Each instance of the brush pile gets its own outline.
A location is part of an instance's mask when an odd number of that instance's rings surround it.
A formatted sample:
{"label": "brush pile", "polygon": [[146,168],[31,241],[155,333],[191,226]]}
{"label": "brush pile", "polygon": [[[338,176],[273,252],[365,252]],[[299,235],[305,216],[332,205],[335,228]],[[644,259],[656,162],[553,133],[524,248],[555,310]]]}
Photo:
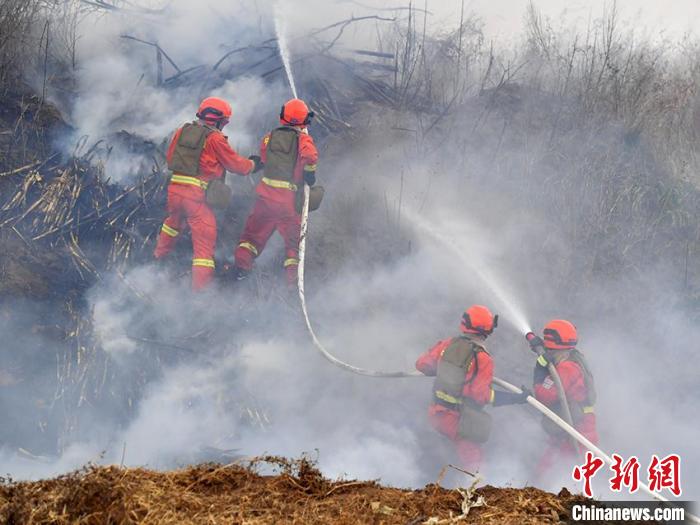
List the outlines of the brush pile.
{"label": "brush pile", "polygon": [[419,491],[384,487],[373,481],[326,480],[307,459],[291,461],[276,457],[254,458],[246,467],[236,464],[225,466],[203,465],[167,472],[112,467],[93,467],[54,479],[36,482],[5,482],[0,488],[0,518],[4,523],[33,525],[83,523],[192,524],[196,523],[247,524],[395,524],[441,524],[464,523],[515,525],[558,523],[568,520],[570,505],[586,501],[563,490],[558,496],[533,488],[520,489],[487,487],[465,490],[449,490],[432,483]]}
{"label": "brush pile", "polygon": [[[160,211],[155,204],[159,202],[166,179],[161,173],[154,171],[125,187],[111,183],[101,175],[100,169],[90,164],[89,156],[45,169],[40,166],[6,175],[0,190],[3,202],[0,208],[0,227],[3,233],[3,243],[17,246],[17,250],[3,252],[1,266],[4,277],[0,292],[26,294],[46,297],[50,294],[65,291],[67,283],[83,289],[99,279],[103,271],[121,269],[136,255],[144,254],[144,248],[157,229],[154,223]],[[83,238],[89,239],[92,254],[86,253],[80,244]]]}

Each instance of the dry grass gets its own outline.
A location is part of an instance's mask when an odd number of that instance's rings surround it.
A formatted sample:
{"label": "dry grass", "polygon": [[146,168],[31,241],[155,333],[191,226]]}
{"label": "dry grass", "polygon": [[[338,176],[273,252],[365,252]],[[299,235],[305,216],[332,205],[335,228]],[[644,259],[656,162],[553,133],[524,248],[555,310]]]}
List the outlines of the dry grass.
{"label": "dry grass", "polygon": [[[268,457],[255,459],[250,466],[231,466],[203,465],[170,472],[157,472],[141,469],[123,469],[116,466],[93,468],[51,480],[26,483],[6,483],[0,487],[0,517],[7,523],[32,525],[57,524],[198,524],[202,523],[221,524],[373,524],[468,523],[514,525],[557,523],[568,518],[568,506],[581,499],[564,491],[558,496],[535,489],[500,489],[489,487],[479,488],[471,498],[484,497],[486,506],[472,508],[466,517],[461,517],[465,495],[461,492],[430,485],[418,491],[383,487],[374,481],[328,481],[307,460],[291,461]],[[274,475],[264,475],[258,472],[263,465],[269,471],[272,466],[279,472]]]}

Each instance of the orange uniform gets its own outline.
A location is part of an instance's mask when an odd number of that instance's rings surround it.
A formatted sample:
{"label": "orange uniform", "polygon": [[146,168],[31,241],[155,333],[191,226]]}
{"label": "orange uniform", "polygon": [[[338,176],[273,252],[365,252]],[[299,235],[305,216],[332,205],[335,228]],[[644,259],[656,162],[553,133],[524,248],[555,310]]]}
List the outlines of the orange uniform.
{"label": "orange uniform", "polygon": [[[596,417],[592,406],[588,406],[590,394],[581,365],[573,361],[567,360],[561,360],[555,367],[559,376],[571,410],[575,428],[595,445],[599,441],[596,424]],[[575,456],[577,452],[574,448],[569,437],[561,431],[556,432],[550,424],[544,427],[549,430],[548,444],[538,466],[538,475],[543,476],[560,458]],[[556,386],[549,373],[547,367],[537,363],[534,374],[534,392],[536,399],[555,411],[559,412],[559,396]],[[556,358],[555,352],[562,352],[554,349],[551,354]]]}
{"label": "orange uniform", "polygon": [[[428,414],[431,424],[436,430],[450,439],[454,444],[461,463],[464,468],[471,471],[477,471],[482,459],[482,451],[480,445],[461,437],[459,433],[461,415],[458,407],[445,403],[436,398],[429,408]],[[491,387],[494,371],[492,358],[486,351],[476,353],[467,370],[462,396],[473,401],[476,405],[481,406],[487,405],[493,401],[494,392]],[[418,358],[416,365],[417,370],[428,376],[436,376],[438,368],[438,364],[445,350],[453,342],[454,338],[448,338],[440,341],[429,350]]]}
{"label": "orange uniform", "polygon": [[286,257],[284,264],[288,282],[291,286],[297,282],[299,239],[300,235],[301,217],[295,208],[296,193],[301,190],[306,181],[313,185],[318,157],[318,153],[312,137],[307,133],[306,128],[283,126],[265,136],[260,147],[261,159],[267,170],[268,162],[268,149],[273,133],[292,131],[297,134],[295,150],[288,152],[292,172],[279,179],[264,176],[256,188],[257,198],[252,211],[246,222],[240,241],[235,251],[235,264],[239,272],[246,273],[252,269],[255,258],[261,254],[272,234],[277,230],[284,240]]}
{"label": "orange uniform", "polygon": [[[171,253],[183,228],[187,223],[191,230],[193,247],[192,284],[193,290],[200,290],[210,283],[214,275],[215,266],[214,258],[217,236],[216,217],[205,199],[205,190],[208,182],[222,178],[227,170],[242,175],[248,175],[255,166],[254,162],[237,154],[228,143],[226,136],[219,130],[207,127],[207,135],[199,157],[197,175],[185,175],[174,172],[168,188],[167,210],[168,216],[163,225],[154,254],[157,260]],[[167,153],[167,160],[170,167],[183,130],[184,126],[175,133]]]}

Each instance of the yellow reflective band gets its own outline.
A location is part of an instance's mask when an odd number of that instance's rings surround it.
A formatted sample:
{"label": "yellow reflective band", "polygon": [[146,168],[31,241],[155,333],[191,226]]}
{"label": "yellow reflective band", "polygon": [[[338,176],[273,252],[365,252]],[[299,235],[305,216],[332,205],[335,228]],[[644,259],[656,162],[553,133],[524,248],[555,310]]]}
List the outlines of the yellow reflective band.
{"label": "yellow reflective band", "polygon": [[242,248],[246,249],[252,253],[256,256],[259,254],[257,248],[252,244],[248,242],[240,242],[238,246]]}
{"label": "yellow reflective band", "polygon": [[309,164],[304,166],[304,171],[309,172],[315,172],[317,168],[317,164]]}
{"label": "yellow reflective band", "polygon": [[185,175],[173,174],[171,177],[171,182],[179,184],[190,185],[199,187],[205,190],[207,189],[208,183],[197,178]]}
{"label": "yellow reflective band", "polygon": [[546,367],[548,366],[548,362],[544,356],[542,355],[540,355],[537,360],[537,361],[541,366]]}
{"label": "yellow reflective band", "polygon": [[171,237],[175,237],[179,235],[178,231],[170,227],[166,224],[163,224],[161,231],[167,235]]}
{"label": "yellow reflective band", "polygon": [[215,268],[215,263],[213,259],[193,259],[192,264],[192,266],[200,267]]}
{"label": "yellow reflective band", "polygon": [[490,390],[490,398],[489,403],[493,403],[495,399],[495,392],[493,388],[491,389]]}
{"label": "yellow reflective band", "polygon": [[275,188],[286,189],[293,191],[297,191],[297,187],[295,184],[285,181],[278,180],[272,179],[266,177],[262,177],[262,182],[267,185]]}
{"label": "yellow reflective band", "polygon": [[435,392],[435,396],[440,399],[449,403],[456,404],[462,404],[462,400],[454,397],[442,391],[438,390],[436,391]]}
{"label": "yellow reflective band", "polygon": [[270,136],[268,135],[269,136],[265,136],[263,140],[264,144],[266,145],[268,144],[270,140]]}
{"label": "yellow reflective band", "polygon": [[583,409],[582,408],[584,414],[588,414],[596,412],[595,411],[593,406],[584,406]]}
{"label": "yellow reflective band", "polygon": [[299,264],[299,260],[295,258],[289,258],[284,261],[284,266],[285,268],[290,266],[297,265]]}

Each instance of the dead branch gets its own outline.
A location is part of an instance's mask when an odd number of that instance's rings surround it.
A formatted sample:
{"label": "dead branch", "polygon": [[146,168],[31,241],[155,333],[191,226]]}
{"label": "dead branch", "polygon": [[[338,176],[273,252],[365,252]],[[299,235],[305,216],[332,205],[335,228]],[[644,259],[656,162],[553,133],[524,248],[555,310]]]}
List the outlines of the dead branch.
{"label": "dead branch", "polygon": [[159,9],[146,8],[135,4],[127,0],[121,0],[121,3],[129,7],[124,7],[117,5],[117,2],[110,3],[105,0],[81,0],[82,3],[89,6],[111,12],[121,11],[139,14],[153,15],[162,14],[170,6],[171,2]]}
{"label": "dead branch", "polygon": [[358,17],[354,17],[354,16],[349,19],[343,20],[322,28],[315,30],[309,33],[308,37],[316,36],[331,29],[342,26],[341,32],[350,24],[362,21],[371,20],[390,22],[396,22],[396,17],[390,18],[383,17],[376,15],[367,15],[369,16]]}
{"label": "dead branch", "polygon": [[121,35],[120,38],[125,39],[131,40],[156,48],[169,63],[180,73],[181,69],[177,65],[170,57],[162,48],[158,43],[146,41],[129,35]]}
{"label": "dead branch", "polygon": [[42,161],[38,161],[15,169],[0,173],[0,177],[4,177],[6,176],[18,174],[28,170],[30,170],[42,164]]}

